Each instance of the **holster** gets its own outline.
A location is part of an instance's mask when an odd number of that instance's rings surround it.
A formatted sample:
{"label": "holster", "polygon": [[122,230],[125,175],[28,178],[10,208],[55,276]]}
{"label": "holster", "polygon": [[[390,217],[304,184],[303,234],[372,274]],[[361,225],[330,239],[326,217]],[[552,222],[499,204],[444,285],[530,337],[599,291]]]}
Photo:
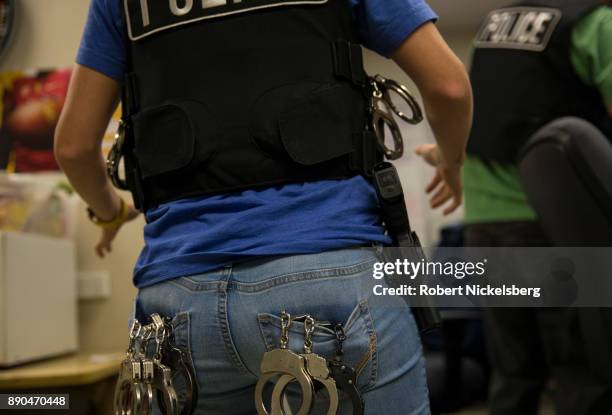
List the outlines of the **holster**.
{"label": "holster", "polygon": [[[391,163],[384,162],[379,164],[374,168],[373,175],[374,184],[377,191],[383,219],[388,233],[394,244],[394,248],[387,248],[383,250],[383,261],[388,262],[394,262],[399,259],[417,263],[427,259],[417,234],[411,228],[400,179],[396,169]],[[427,296],[416,296],[409,300],[406,296],[402,296],[411,308],[418,327],[421,332],[426,332],[439,327],[441,320],[439,312]],[[398,278],[387,277],[385,281],[389,287],[396,288],[401,284]]]}

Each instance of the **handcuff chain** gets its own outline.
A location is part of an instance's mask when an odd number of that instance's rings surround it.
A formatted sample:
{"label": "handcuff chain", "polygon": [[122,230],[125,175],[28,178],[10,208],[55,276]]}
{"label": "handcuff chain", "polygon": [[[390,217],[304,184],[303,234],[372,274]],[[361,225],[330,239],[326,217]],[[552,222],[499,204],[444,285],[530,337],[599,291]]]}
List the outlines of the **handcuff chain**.
{"label": "handcuff chain", "polygon": [[314,318],[307,314],[304,321],[304,354],[311,354],[313,347],[312,337],[315,330],[315,326],[316,322]]}
{"label": "handcuff chain", "polygon": [[288,349],[289,337],[289,330],[291,325],[292,319],[291,321],[291,316],[285,309],[281,313],[281,326],[280,349]]}
{"label": "handcuff chain", "polygon": [[151,340],[154,329],[152,325],[150,324],[143,327],[143,332],[140,337],[140,354],[146,357],[148,343]]}
{"label": "handcuff chain", "polygon": [[136,319],[133,320],[130,330],[129,339],[129,343],[127,351],[127,357],[133,357],[135,353],[135,348],[136,344],[139,340],[140,334],[141,336],[142,327],[141,323]]}
{"label": "handcuff chain", "polygon": [[166,327],[162,318],[158,314],[154,313],[151,317],[153,323],[155,336],[156,348],[155,354],[153,358],[157,363],[160,363],[162,358],[162,354],[161,352],[163,343],[165,342],[167,336]]}

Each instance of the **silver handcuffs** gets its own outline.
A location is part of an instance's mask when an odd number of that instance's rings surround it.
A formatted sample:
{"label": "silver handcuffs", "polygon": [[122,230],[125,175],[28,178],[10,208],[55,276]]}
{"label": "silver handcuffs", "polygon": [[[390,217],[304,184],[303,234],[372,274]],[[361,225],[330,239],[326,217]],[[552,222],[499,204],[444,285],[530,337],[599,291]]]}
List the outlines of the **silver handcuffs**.
{"label": "silver handcuffs", "polygon": [[[135,318],[130,330],[128,347],[126,357],[121,365],[119,376],[115,389],[114,402],[114,415],[151,415],[155,399],[164,415],[189,415],[193,413],[197,404],[197,384],[195,380],[194,371],[185,358],[188,352],[180,350],[173,343],[171,326],[158,314],[152,314],[150,324],[144,326]],[[185,377],[187,390],[185,402],[179,402],[178,395],[174,387],[173,376],[178,374]],[[165,364],[164,353],[173,353],[174,358],[170,359],[174,367]],[[151,356],[148,344],[155,340],[155,347]]]}
{"label": "silver handcuffs", "polygon": [[[379,146],[388,160],[396,160],[402,157],[404,153],[404,147],[402,133],[394,117],[397,116],[405,122],[414,125],[418,124],[423,121],[423,113],[419,104],[408,89],[403,85],[393,80],[387,79],[379,75],[369,78],[371,92],[370,103],[371,125]],[[413,114],[409,116],[398,109],[394,103],[392,97],[392,93],[396,94],[407,104]],[[387,146],[385,141],[385,128],[389,129],[391,133],[393,142],[393,149]]]}
{"label": "silver handcuffs", "polygon": [[[306,369],[309,376],[315,381],[323,385],[327,389],[329,400],[329,406],[326,415],[334,415],[337,413],[339,401],[338,392],[335,381],[330,375],[328,364],[326,359],[313,353],[312,344],[312,335],[315,329],[315,320],[310,316],[306,316],[304,322],[305,335],[304,352],[301,356],[305,359]],[[288,385],[294,379],[289,375],[284,375],[278,380],[273,391],[272,398],[272,414],[277,413],[285,415],[282,406],[283,393]]]}
{"label": "silver handcuffs", "polygon": [[[356,386],[356,372],[342,361],[343,351],[342,345],[346,337],[341,325],[336,325],[334,329],[337,341],[336,357],[332,360],[328,360],[314,353],[312,338],[317,323],[313,317],[307,315],[292,319],[289,313],[284,310],[281,314],[281,327],[280,348],[265,352],[260,368],[261,376],[256,386],[255,397],[256,408],[259,415],[287,415],[285,409],[285,392],[290,383],[296,382],[300,385],[301,393],[301,406],[295,415],[307,415],[312,411],[316,397],[316,391],[319,386],[325,388],[327,392],[327,406],[326,415],[334,415],[338,413],[340,401],[339,390],[347,395],[353,407],[353,414],[362,415],[364,406],[361,396]],[[303,320],[304,324],[304,347],[303,352],[299,354],[289,350],[289,331],[292,321]],[[274,385],[269,405],[264,404],[264,387],[275,378],[279,378]]]}

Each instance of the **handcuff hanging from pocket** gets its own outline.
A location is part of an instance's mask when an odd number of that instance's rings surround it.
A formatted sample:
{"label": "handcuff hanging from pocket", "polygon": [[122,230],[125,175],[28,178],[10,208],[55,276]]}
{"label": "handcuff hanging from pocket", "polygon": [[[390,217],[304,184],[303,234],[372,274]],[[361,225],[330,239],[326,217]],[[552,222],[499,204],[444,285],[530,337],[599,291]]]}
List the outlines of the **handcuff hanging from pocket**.
{"label": "handcuff hanging from pocket", "polygon": [[[343,361],[343,343],[346,338],[342,324],[333,325],[336,336],[336,353],[334,359],[326,359],[314,353],[313,348],[312,336],[316,326],[325,326],[331,324],[317,321],[310,315],[293,317],[284,310],[281,314],[281,329],[280,348],[271,350],[264,354],[260,368],[261,374],[255,389],[255,402],[258,415],[288,415],[284,394],[287,387],[291,382],[296,382],[300,385],[301,395],[301,404],[295,415],[308,415],[311,411],[315,402],[317,387],[323,387],[327,392],[327,406],[326,415],[335,415],[338,411],[340,402],[339,391],[344,392],[350,400],[354,415],[363,415],[364,407],[360,393],[356,386],[356,372]],[[304,325],[304,351],[299,354],[289,350],[289,330],[293,321],[302,321]],[[264,404],[264,386],[278,377],[274,387],[269,405]]]}
{"label": "handcuff hanging from pocket", "polygon": [[[134,320],[130,332],[130,339],[126,357],[122,363],[118,380],[116,384],[114,400],[114,415],[151,415],[155,399],[163,415],[192,415],[197,407],[198,387],[193,366],[188,351],[177,347],[174,342],[172,328],[168,319],[164,319],[158,314],[151,314],[151,324],[143,326],[138,320]],[[180,400],[174,383],[179,377],[183,378],[185,389],[184,397]],[[148,345],[153,339],[155,343],[154,353],[151,355]]]}

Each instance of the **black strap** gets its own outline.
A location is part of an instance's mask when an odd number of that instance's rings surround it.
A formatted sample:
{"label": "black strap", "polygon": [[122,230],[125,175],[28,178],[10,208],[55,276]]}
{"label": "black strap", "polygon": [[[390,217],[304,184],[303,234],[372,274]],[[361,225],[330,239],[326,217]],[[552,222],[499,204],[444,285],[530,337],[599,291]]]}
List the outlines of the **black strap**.
{"label": "black strap", "polygon": [[124,83],[122,89],[121,103],[122,105],[122,120],[127,121],[129,117],[138,111],[138,99],[136,77],[133,70],[133,60],[131,46],[131,41],[127,30],[128,24],[124,9],[122,6],[123,34],[122,32],[125,49],[125,64]]}
{"label": "black strap", "polygon": [[338,40],[332,44],[333,54],[334,72],[336,76],[345,79],[358,86],[362,87],[366,85],[367,77],[364,69],[363,54],[362,49],[360,44],[344,40]]}
{"label": "black strap", "polygon": [[133,72],[125,73],[124,80],[124,84],[122,90],[122,117],[125,121],[132,115],[138,111],[138,93],[137,88],[136,77]]}
{"label": "black strap", "polygon": [[350,161],[352,170],[361,174],[366,177],[371,177],[375,166],[382,160],[382,155],[378,146],[375,134],[372,132],[367,130],[360,133],[355,133],[353,136],[353,144],[354,152],[352,153]]}
{"label": "black strap", "polygon": [[373,172],[374,184],[377,190],[379,201],[382,211],[383,219],[385,222],[387,230],[394,240],[395,246],[400,246],[411,247],[417,244],[419,240],[414,240],[414,234],[412,231],[404,198],[404,194],[400,179],[396,169],[391,163],[383,162],[375,166]]}
{"label": "black strap", "polygon": [[121,98],[121,107],[122,113],[121,117],[124,123],[125,132],[125,136],[123,148],[121,149],[123,156],[125,167],[126,182],[131,191],[135,208],[140,210],[144,208],[145,204],[144,192],[140,178],[140,172],[134,154],[134,146],[133,127],[131,123],[131,116],[139,110],[138,99],[137,79],[133,69],[131,44],[127,30],[126,15],[122,13],[124,24],[124,40],[126,51],[126,71],[124,75],[124,83],[122,87]]}

